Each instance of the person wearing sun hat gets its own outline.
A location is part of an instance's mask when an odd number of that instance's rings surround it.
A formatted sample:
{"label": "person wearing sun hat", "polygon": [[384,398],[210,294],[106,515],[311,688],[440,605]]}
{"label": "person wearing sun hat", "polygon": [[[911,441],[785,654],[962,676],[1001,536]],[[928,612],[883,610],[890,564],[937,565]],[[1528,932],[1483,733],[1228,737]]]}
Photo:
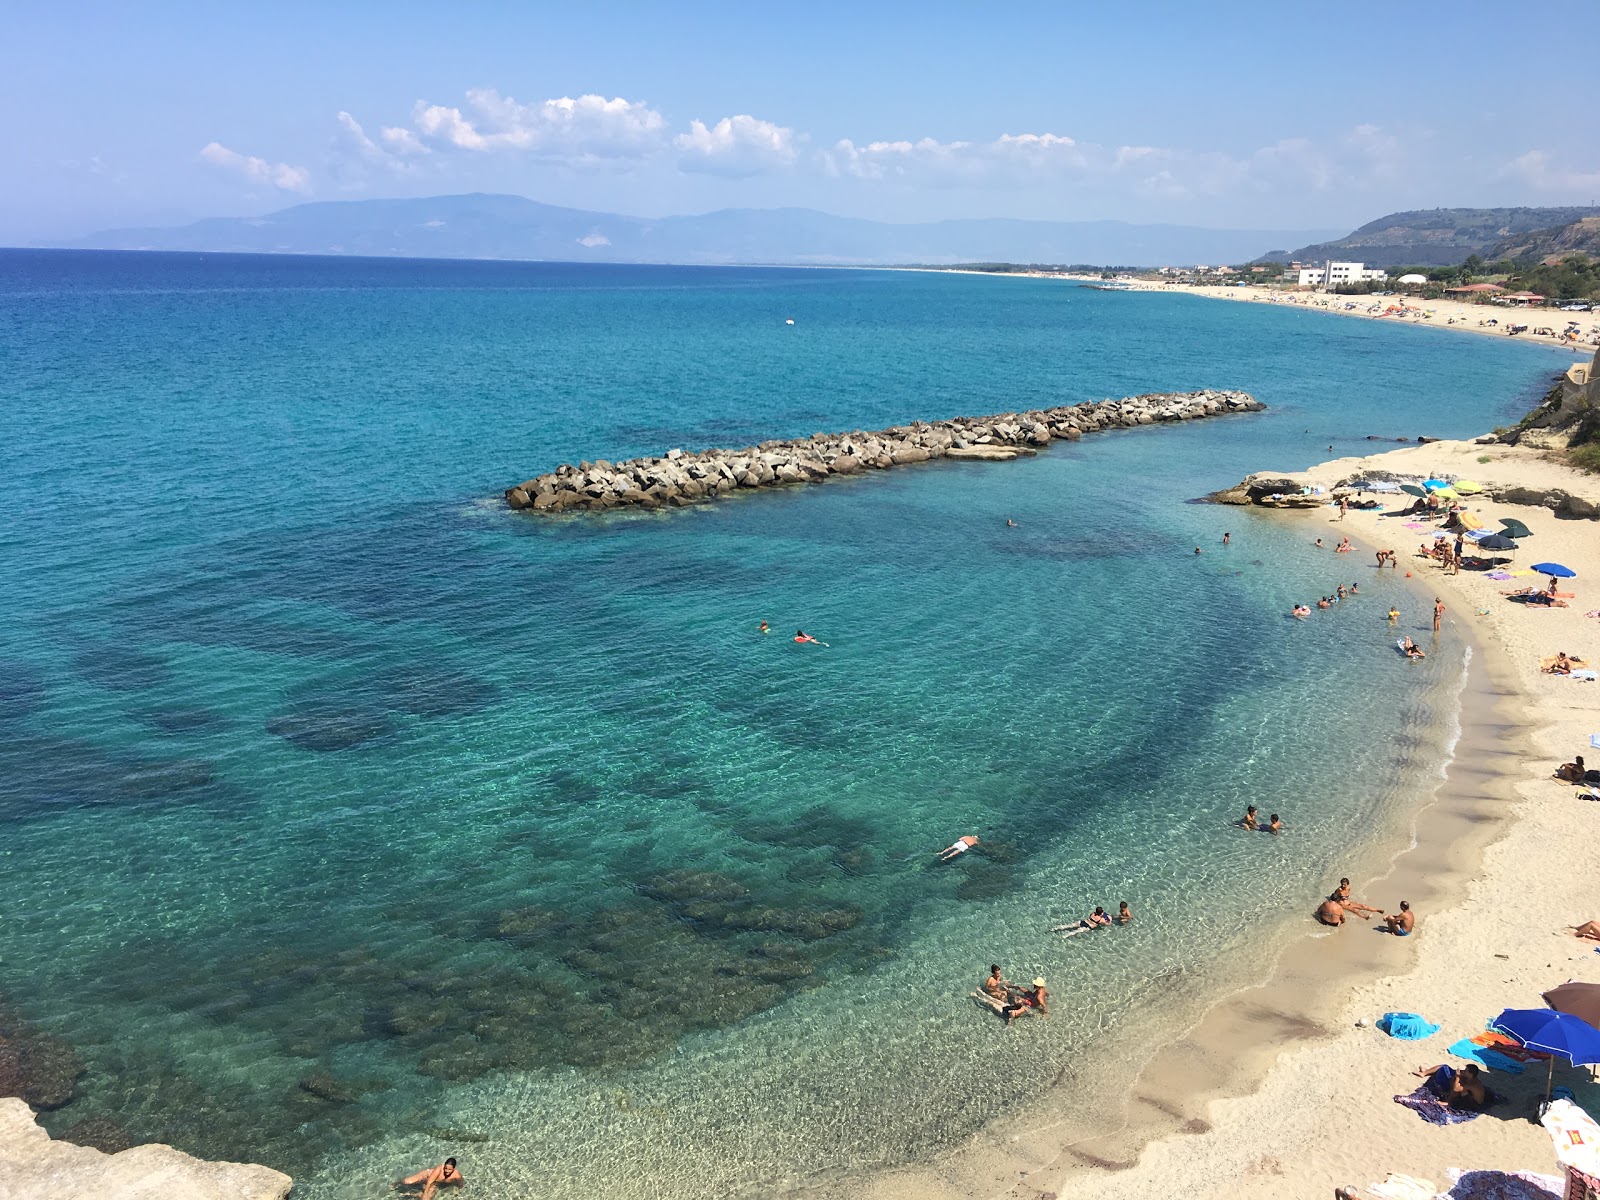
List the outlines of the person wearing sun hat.
{"label": "person wearing sun hat", "polygon": [[1018,992],[1010,1003],[1004,1006],[1001,1012],[1008,1025],[1019,1015],[1036,1013],[1041,1016],[1048,1016],[1046,982],[1044,978],[1038,977],[1032,981],[1032,987]]}

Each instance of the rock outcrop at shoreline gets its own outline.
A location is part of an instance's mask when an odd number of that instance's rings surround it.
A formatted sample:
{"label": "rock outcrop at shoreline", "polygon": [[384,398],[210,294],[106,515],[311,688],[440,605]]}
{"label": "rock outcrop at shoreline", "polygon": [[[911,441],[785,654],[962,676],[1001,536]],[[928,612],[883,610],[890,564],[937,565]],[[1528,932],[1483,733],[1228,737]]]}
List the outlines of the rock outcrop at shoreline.
{"label": "rock outcrop at shoreline", "polygon": [[139,1197],[160,1195],[165,1200],[285,1200],[292,1185],[291,1177],[261,1165],[202,1161],[166,1145],[142,1145],[112,1154],[62,1141],[54,1141],[38,1126],[28,1105],[15,1098],[0,1100],[0,1177],[6,1181],[8,1195],[47,1197]]}
{"label": "rock outcrop at shoreline", "polygon": [[603,461],[566,464],[505,491],[511,509],[545,513],[635,508],[682,507],[726,496],[740,490],[808,483],[942,458],[1005,462],[1059,440],[1075,440],[1088,432],[1262,410],[1265,406],[1245,392],[1208,390],[1188,393],[1159,393],[1049,409],[903,425],[880,431],[814,435],[810,438],[767,442],[740,450],[668,451],[664,456],[613,463]]}
{"label": "rock outcrop at shoreline", "polygon": [[[1314,508],[1326,505],[1341,492],[1360,492],[1364,483],[1383,481],[1399,483],[1420,483],[1430,476],[1421,474],[1400,474],[1385,470],[1366,470],[1344,477],[1318,494],[1302,494],[1301,489],[1312,481],[1308,473],[1261,472],[1250,475],[1238,484],[1202,497],[1205,502],[1241,506],[1255,505],[1284,508]],[[1532,487],[1513,482],[1494,482],[1484,480],[1480,495],[1485,499],[1507,504],[1541,507],[1564,516],[1583,519],[1600,519],[1600,502],[1593,495],[1583,495],[1563,487]],[[1413,497],[1401,496],[1408,504]]]}

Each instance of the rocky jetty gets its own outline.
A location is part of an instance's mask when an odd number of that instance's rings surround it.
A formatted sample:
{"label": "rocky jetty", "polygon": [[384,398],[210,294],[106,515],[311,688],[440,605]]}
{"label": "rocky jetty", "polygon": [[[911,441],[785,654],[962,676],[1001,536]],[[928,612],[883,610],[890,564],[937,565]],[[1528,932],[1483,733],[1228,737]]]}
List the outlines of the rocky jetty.
{"label": "rocky jetty", "polygon": [[682,507],[723,497],[741,490],[806,483],[943,458],[1001,462],[1032,453],[1056,440],[1076,440],[1086,433],[1260,410],[1265,407],[1248,394],[1234,391],[1201,391],[1188,393],[1163,393],[1014,413],[915,423],[874,432],[815,434],[811,438],[768,442],[738,450],[711,449],[694,453],[672,448],[664,456],[613,463],[603,460],[564,465],[506,490],[505,497],[510,508],[548,514],[630,508]]}
{"label": "rocky jetty", "polygon": [[53,1139],[36,1124],[32,1110],[22,1100],[0,1098],[0,1178],[6,1181],[0,1194],[45,1197],[160,1197],[164,1200],[285,1200],[293,1183],[289,1176],[260,1165],[202,1161],[165,1145],[144,1145],[112,1153]]}

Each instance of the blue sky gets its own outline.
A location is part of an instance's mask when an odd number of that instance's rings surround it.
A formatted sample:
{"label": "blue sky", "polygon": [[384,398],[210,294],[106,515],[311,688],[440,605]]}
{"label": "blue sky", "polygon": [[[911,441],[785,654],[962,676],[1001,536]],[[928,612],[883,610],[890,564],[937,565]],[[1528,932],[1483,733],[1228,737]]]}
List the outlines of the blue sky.
{"label": "blue sky", "polygon": [[[1203,3],[897,4],[387,4],[278,2],[252,5],[11,0],[0,41],[0,99],[12,115],[0,137],[0,245],[47,241],[101,228],[259,214],[303,201],[499,190],[553,203],[647,216],[788,204],[892,221],[991,216],[1156,221],[1234,228],[1352,227],[1393,209],[1453,205],[1600,203],[1600,145],[1579,102],[1526,96],[1523,73],[1492,68],[1509,33],[1520,47],[1536,89],[1554,84],[1560,53],[1546,18],[1575,21],[1591,2],[1514,12],[1497,3]],[[1514,34],[1523,11],[1540,27]]]}

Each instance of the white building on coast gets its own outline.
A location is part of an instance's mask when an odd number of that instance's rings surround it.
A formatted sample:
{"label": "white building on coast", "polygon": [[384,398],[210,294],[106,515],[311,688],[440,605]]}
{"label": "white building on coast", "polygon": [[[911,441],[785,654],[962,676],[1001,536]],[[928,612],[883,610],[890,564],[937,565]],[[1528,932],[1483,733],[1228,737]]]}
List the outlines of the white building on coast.
{"label": "white building on coast", "polygon": [[1357,283],[1387,281],[1387,273],[1382,269],[1367,269],[1363,263],[1327,261],[1321,268],[1300,266],[1295,286],[1304,287],[1333,288]]}

